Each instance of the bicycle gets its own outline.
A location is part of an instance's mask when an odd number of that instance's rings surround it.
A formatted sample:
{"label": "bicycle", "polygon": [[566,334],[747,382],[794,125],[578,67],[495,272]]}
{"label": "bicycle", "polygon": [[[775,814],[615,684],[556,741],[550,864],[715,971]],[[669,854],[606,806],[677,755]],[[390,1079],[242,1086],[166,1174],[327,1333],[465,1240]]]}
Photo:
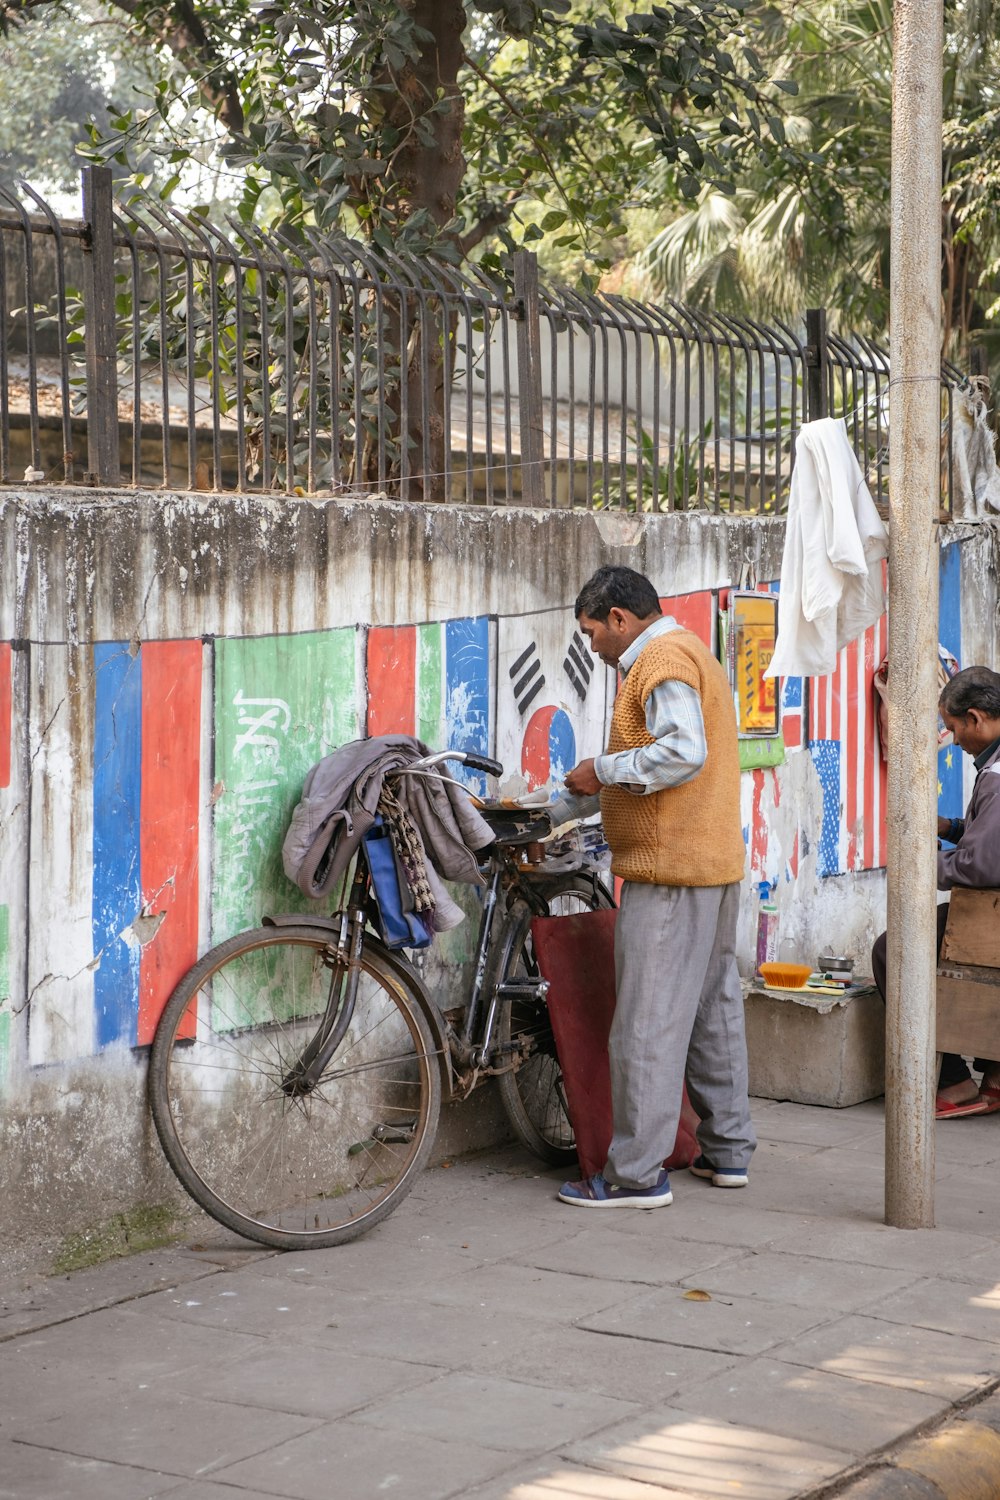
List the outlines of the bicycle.
{"label": "bicycle", "polygon": [[[219,1223],[252,1240],[279,1249],[322,1248],[348,1242],[382,1220],[401,1203],[430,1157],[443,1099],[464,1098],[485,1078],[495,1077],[510,1124],[523,1145],[550,1165],[573,1162],[575,1149],[545,997],[548,986],[539,974],[531,942],[531,917],[612,906],[614,901],[598,872],[547,873],[537,854],[550,823],[539,811],[481,805],[496,839],[481,855],[483,896],[471,985],[464,1007],[443,1013],[408,957],[387,948],[373,928],[372,886],[363,844],[343,888],[350,893],[330,915],[278,914],[210,949],[173,990],[159,1022],[150,1053],[149,1095],[153,1120],[168,1163],[189,1195]],[[500,763],[471,752],[439,752],[391,775],[437,774],[448,759],[488,774],[502,774]]]}

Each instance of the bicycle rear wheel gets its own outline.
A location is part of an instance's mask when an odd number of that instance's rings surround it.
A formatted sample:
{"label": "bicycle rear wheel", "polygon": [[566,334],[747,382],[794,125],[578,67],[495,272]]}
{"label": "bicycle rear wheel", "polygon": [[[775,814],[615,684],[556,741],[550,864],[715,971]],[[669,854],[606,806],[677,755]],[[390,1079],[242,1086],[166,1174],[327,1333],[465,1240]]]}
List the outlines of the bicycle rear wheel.
{"label": "bicycle rear wheel", "polygon": [[264,928],[240,934],[210,951],[177,986],[162,1015],[150,1053],[149,1092],[153,1119],[168,1162],[191,1197],[221,1224],[253,1240],[280,1249],[320,1248],[350,1241],[390,1213],[410,1190],[432,1147],[441,1100],[440,1066],[432,1034],[415,997],[375,953],[363,952],[356,1004],[349,1029],[312,1092],[297,1094],[289,1085],[291,1072],[319,1027],[337,971],[331,965],[328,937],[305,925],[300,928]]}
{"label": "bicycle rear wheel", "polygon": [[[530,1152],[551,1165],[566,1165],[576,1160],[575,1137],[567,1109],[561,1071],[546,1003],[529,995],[502,1000],[497,1015],[497,1040],[502,1048],[518,1042],[527,1046],[528,1056],[516,1069],[497,1075],[500,1096],[513,1131]],[[513,902],[497,942],[492,967],[487,979],[487,993],[492,993],[494,985],[539,978],[531,937],[531,919],[535,913],[524,899]],[[565,915],[615,906],[612,896],[601,883],[569,875],[551,881],[547,894],[550,915]]]}

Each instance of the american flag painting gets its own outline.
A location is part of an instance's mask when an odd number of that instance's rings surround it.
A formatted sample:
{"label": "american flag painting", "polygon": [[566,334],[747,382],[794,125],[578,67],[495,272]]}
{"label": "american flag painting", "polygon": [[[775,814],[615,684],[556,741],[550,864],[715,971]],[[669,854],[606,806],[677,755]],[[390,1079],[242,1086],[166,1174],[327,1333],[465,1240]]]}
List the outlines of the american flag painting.
{"label": "american flag painting", "polygon": [[873,677],[887,646],[887,620],[885,616],[840,652],[836,671],[826,676],[810,679],[808,689],[808,745],[818,774],[823,798],[822,819],[817,842],[817,873],[822,876],[879,868],[885,864],[886,764],[882,758],[877,729]]}

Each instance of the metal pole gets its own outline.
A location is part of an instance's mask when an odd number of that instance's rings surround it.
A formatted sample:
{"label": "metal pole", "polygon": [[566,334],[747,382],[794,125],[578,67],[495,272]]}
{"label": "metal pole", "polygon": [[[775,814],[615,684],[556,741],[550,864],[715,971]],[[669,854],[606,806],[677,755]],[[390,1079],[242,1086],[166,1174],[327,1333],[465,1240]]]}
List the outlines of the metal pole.
{"label": "metal pole", "polygon": [[828,416],[827,382],[829,362],[827,340],[827,317],[825,308],[806,310],[807,414],[811,422]]}
{"label": "metal pole", "polygon": [[888,822],[886,1121],[885,1220],[895,1227],[928,1227],[934,1224],[934,1163],[936,923],[936,737],[940,459],[942,103],[943,0],[897,0],[894,9],[890,310],[890,500],[888,734],[890,744]]}
{"label": "metal pole", "polygon": [[90,482],[114,487],[120,483],[117,369],[117,318],[116,314],[112,174],[108,168],[90,166],[83,170],[83,212],[86,223],[84,269],[84,306],[86,335],[88,464]]}
{"label": "metal pole", "polygon": [[520,250],[513,255],[514,286],[518,307],[517,340],[518,395],[521,459],[522,503],[538,508],[544,504],[543,448],[544,438],[541,409],[542,395],[538,265],[536,256],[531,252]]}

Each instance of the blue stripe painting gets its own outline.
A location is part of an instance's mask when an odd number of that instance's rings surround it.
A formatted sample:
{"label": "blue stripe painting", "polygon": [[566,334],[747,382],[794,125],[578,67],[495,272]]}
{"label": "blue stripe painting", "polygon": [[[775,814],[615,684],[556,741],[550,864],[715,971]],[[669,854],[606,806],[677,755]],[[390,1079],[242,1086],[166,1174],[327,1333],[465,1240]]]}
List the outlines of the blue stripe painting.
{"label": "blue stripe painting", "polygon": [[[961,563],[959,545],[943,546],[940,553],[939,584],[939,641],[955,658],[961,666],[972,665],[962,661],[961,646]],[[963,816],[963,784],[962,753],[957,746],[949,745],[938,751],[939,815],[951,818]]]}
{"label": "blue stripe painting", "polygon": [[[490,676],[489,621],[487,616],[449,620],[445,626],[445,710],[448,747],[490,754]],[[486,789],[482,777],[462,777],[478,790]]]}
{"label": "blue stripe painting", "polygon": [[94,955],[99,961],[93,974],[98,1048],[121,1040],[134,1044],[137,1024],[140,952],[138,942],[127,942],[123,936],[141,909],[140,862],[141,700],[141,658],[131,656],[128,643],[100,643],[94,647],[95,705],[93,804],[93,874],[92,919]]}
{"label": "blue stripe painting", "polygon": [[821,787],[823,803],[822,820],[817,848],[817,874],[823,878],[840,872],[840,831],[842,815],[841,784],[841,747],[838,741],[820,740],[811,742],[809,746]]}

